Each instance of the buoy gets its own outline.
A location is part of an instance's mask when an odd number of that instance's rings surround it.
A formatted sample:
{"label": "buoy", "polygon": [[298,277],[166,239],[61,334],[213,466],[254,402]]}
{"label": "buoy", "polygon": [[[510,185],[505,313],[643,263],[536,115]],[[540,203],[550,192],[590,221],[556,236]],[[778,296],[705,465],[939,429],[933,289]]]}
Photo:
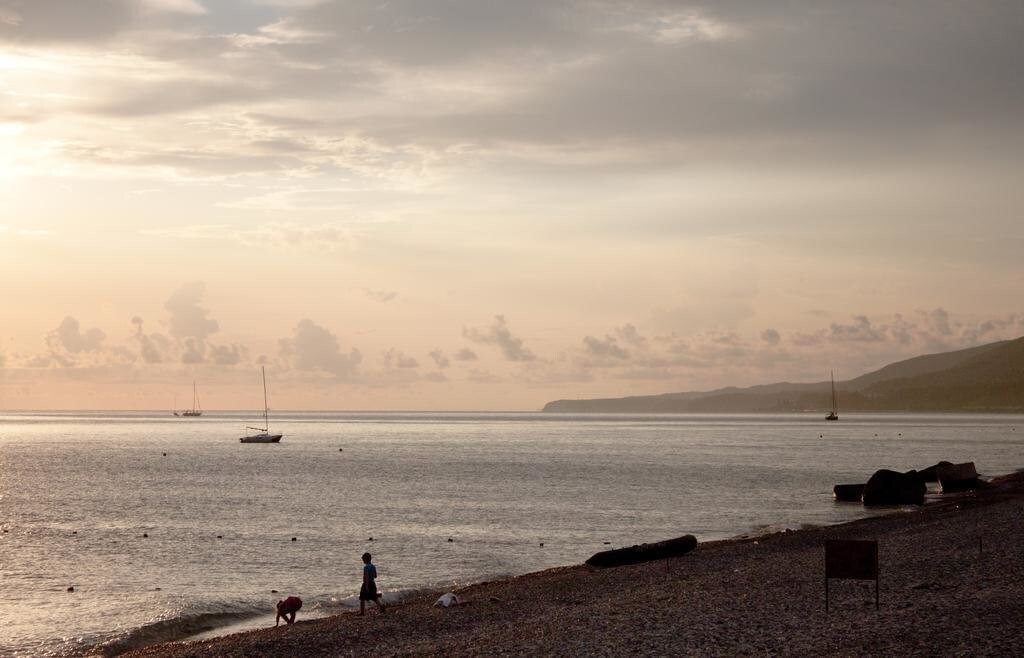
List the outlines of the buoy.
{"label": "buoy", "polygon": [[77,531],[72,531],[73,536],[74,535],[77,535]]}
{"label": "buoy", "polygon": [[343,449],[341,448],[339,448],[339,452],[343,452]]}
{"label": "buoy", "polygon": [[296,537],[292,537],[291,540],[293,542],[297,541],[297,538]]}
{"label": "buoy", "polygon": [[165,458],[168,455],[166,454],[168,453],[164,452],[162,453]]}
{"label": "buoy", "polygon": [[144,538],[148,538],[148,533],[143,533],[142,537]]}
{"label": "buoy", "polygon": [[603,544],[604,545],[609,545],[612,543],[608,541],[604,541]]}
{"label": "buoy", "polygon": [[454,542],[453,538],[449,537],[447,541],[450,543]]}
{"label": "buoy", "polygon": [[544,542],[540,542],[539,545],[541,547],[545,546],[544,545]]}
{"label": "buoy", "polygon": [[273,590],[272,588],[271,593],[278,593],[278,590],[274,589]]}
{"label": "buoy", "polygon": [[75,590],[74,586],[69,586],[66,591],[69,592],[74,592]]}
{"label": "buoy", "polygon": [[374,541],[374,539],[371,535],[368,539],[368,541]]}
{"label": "buoy", "polygon": [[823,435],[821,434],[819,434],[819,438],[823,438]]}
{"label": "buoy", "polygon": [[154,591],[161,591],[161,588],[160,587],[156,587],[155,586]]}
{"label": "buoy", "polygon": [[219,539],[222,539],[222,535],[217,535],[218,540]]}

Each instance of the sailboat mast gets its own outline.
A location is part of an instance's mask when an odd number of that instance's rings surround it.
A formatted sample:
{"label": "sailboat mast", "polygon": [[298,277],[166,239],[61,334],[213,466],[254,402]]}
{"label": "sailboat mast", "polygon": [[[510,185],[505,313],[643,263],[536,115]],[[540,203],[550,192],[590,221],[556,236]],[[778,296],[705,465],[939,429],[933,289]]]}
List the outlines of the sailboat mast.
{"label": "sailboat mast", "polygon": [[266,387],[265,372],[265,366],[261,366],[261,370],[263,382],[264,398],[265,402],[264,411],[265,426],[266,430],[264,431],[269,431],[268,412],[267,391]]}

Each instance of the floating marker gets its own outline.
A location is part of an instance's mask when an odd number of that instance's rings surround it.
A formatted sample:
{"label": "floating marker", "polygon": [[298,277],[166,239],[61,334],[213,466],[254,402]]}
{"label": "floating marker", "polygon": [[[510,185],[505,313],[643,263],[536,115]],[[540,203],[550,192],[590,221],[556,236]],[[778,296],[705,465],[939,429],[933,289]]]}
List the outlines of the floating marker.
{"label": "floating marker", "polygon": [[339,452],[343,452],[343,449],[341,448],[339,448]]}
{"label": "floating marker", "polygon": [[74,592],[75,590],[74,586],[70,586],[65,590],[68,592]]}
{"label": "floating marker", "polygon": [[222,535],[217,535],[218,540],[219,539],[222,539],[223,538]]}
{"label": "floating marker", "polygon": [[370,536],[367,541],[374,541],[374,538],[371,536]]}
{"label": "floating marker", "polygon": [[166,454],[168,453],[164,452],[161,454],[165,457],[168,455]]}
{"label": "floating marker", "polygon": [[544,545],[544,542],[540,542],[539,545],[541,547],[545,546]]}
{"label": "floating marker", "polygon": [[274,589],[273,590],[272,588],[271,593],[278,593],[278,590]]}
{"label": "floating marker", "polygon": [[148,538],[148,533],[143,533],[142,537],[144,538]]}
{"label": "floating marker", "polygon": [[453,543],[454,541],[452,537],[449,537],[447,541],[450,543]]}
{"label": "floating marker", "polygon": [[297,541],[297,538],[296,537],[292,537],[291,540],[293,542]]}

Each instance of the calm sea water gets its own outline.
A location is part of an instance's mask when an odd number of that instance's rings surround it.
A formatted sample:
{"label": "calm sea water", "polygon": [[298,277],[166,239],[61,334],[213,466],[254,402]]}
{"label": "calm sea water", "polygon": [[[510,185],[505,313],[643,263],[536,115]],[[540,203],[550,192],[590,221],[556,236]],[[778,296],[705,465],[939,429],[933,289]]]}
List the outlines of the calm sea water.
{"label": "calm sea water", "polygon": [[450,414],[284,414],[272,419],[273,428],[286,434],[281,445],[239,444],[246,415],[210,414],[198,419],[179,419],[160,414],[19,414],[0,416],[0,655],[80,654],[99,644],[128,647],[232,625],[270,625],[275,600],[291,593],[306,600],[301,616],[331,614],[352,605],[360,582],[362,551],[372,551],[380,574],[379,585],[393,596],[420,588],[452,585],[580,562],[602,549],[691,533],[706,541],[782,525],[835,523],[867,514],[860,506],[831,502],[834,483],[864,481],[876,468],[922,468],[940,460],[975,461],[983,475],[1003,474],[1024,466],[1024,416],[899,415],[847,415],[838,423],[827,423],[817,416]]}

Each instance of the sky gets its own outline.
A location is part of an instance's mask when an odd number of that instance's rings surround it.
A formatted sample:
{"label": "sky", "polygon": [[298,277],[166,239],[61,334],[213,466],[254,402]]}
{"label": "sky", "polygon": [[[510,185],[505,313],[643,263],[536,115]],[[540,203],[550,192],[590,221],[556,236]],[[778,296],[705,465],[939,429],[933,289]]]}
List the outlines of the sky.
{"label": "sky", "polygon": [[650,394],[782,381],[845,380],[898,359],[1024,335],[1024,38],[1024,3],[988,0],[929,2],[572,0],[0,0],[0,409],[167,409],[190,405],[193,379],[206,409],[260,408],[260,366],[266,366],[272,409],[536,410],[552,399]]}

